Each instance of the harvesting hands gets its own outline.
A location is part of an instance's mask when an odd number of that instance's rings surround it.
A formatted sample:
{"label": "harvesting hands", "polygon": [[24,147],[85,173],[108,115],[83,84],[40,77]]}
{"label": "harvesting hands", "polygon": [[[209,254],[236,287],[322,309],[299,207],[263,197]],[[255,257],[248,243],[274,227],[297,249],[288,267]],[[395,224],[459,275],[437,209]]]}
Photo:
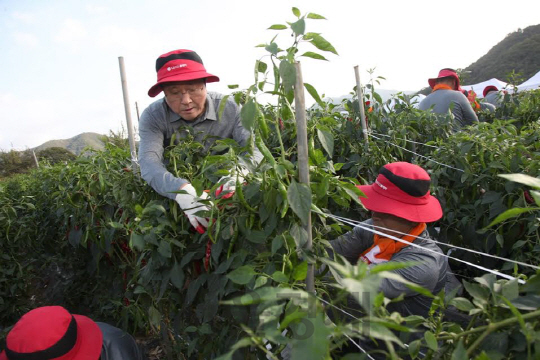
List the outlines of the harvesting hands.
{"label": "harvesting hands", "polygon": [[[198,197],[187,179],[175,176],[167,170],[167,163],[164,157],[164,149],[171,145],[180,144],[187,136],[186,128],[191,130],[195,142],[202,144],[205,151],[209,152],[216,139],[234,139],[239,146],[246,146],[252,133],[243,127],[240,117],[240,107],[231,99],[225,99],[223,95],[207,91],[207,83],[217,82],[220,78],[207,72],[199,55],[193,51],[181,49],[168,52],[158,57],[156,61],[157,82],[149,89],[148,94],[152,98],[163,92],[164,97],[155,101],[144,110],[140,118],[139,129],[140,140],[138,158],[143,179],[159,194],[174,200],[179,204],[193,226],[199,233],[203,233],[208,223],[206,219],[196,215],[199,211],[208,210],[208,206],[198,201],[209,196],[205,194]],[[248,170],[239,168],[238,173],[232,172],[229,176],[219,179],[220,184],[216,192],[216,196],[225,192],[224,197],[230,197],[236,189],[237,181],[243,183]],[[256,147],[253,152],[253,159],[258,163],[263,157]],[[185,194],[178,194],[179,189],[185,190]]]}
{"label": "harvesting hands", "polygon": [[224,200],[233,196],[236,189],[236,183],[243,184],[245,180],[245,178],[249,172],[247,168],[241,165],[239,165],[236,171],[232,171],[229,175],[221,177],[217,182],[222,185],[218,187],[215,193],[215,196],[218,197],[223,193],[225,194],[221,196]]}
{"label": "harvesting hands", "polygon": [[197,216],[196,214],[202,211],[210,211],[209,206],[198,201],[208,199],[208,196],[206,192],[202,192],[202,194],[198,197],[194,187],[188,183],[181,188],[180,191],[186,192],[177,194],[175,200],[184,212],[193,227],[201,234],[203,234],[208,226],[208,219],[203,217]]}

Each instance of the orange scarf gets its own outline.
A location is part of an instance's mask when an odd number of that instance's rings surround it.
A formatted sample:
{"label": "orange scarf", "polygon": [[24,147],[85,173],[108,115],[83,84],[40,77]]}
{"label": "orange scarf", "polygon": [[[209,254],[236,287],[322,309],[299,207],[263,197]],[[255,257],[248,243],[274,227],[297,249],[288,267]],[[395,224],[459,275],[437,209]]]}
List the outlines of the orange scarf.
{"label": "orange scarf", "polygon": [[433,88],[432,92],[434,92],[438,90],[454,90],[453,88],[446,84],[438,84]]}
{"label": "orange scarf", "polygon": [[[385,262],[390,260],[394,254],[398,252],[403,248],[410,245],[392,239],[374,234],[374,244],[360,255],[359,259],[368,264]],[[411,243],[426,229],[426,223],[420,223],[410,231],[409,234],[403,236],[401,239]]]}

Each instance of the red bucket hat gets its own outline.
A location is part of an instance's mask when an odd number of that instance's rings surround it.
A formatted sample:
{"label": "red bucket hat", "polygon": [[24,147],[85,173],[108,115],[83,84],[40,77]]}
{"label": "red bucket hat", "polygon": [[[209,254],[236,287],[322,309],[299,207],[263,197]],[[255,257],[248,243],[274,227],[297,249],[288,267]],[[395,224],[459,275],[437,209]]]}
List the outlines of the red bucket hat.
{"label": "red bucket hat", "polygon": [[456,81],[456,88],[453,90],[460,90],[460,81],[458,76],[455,70],[447,68],[440,70],[440,71],[437,78],[432,78],[428,79],[428,82],[431,88],[434,88],[437,80],[442,78],[449,77],[453,77]]}
{"label": "red bucket hat", "polygon": [[66,309],[60,306],[47,306],[34,309],[22,316],[6,337],[6,349],[0,355],[0,360],[34,359],[47,360],[95,360],[100,357],[102,346],[102,333],[97,324],[89,318],[81,315],[70,314]]}
{"label": "red bucket hat", "polygon": [[415,222],[432,222],[442,218],[442,209],[438,200],[430,194],[429,188],[431,183],[429,174],[419,166],[405,162],[396,162],[385,165],[381,168],[375,183],[368,185],[362,185],[356,186],[368,197],[360,197],[360,200],[367,209],[376,212],[386,213]]}
{"label": "red bucket hat", "polygon": [[490,86],[486,86],[483,91],[483,97],[485,97],[486,96],[488,92],[493,91],[498,91],[498,88],[497,87],[493,85],[488,85]]}
{"label": "red bucket hat", "polygon": [[202,60],[196,52],[189,50],[181,49],[169,52],[158,57],[156,61],[157,83],[149,89],[148,94],[150,97],[154,97],[159,94],[162,90],[161,84],[169,82],[186,81],[201,79],[206,79],[206,82],[217,82],[220,80],[217,76],[207,73]]}

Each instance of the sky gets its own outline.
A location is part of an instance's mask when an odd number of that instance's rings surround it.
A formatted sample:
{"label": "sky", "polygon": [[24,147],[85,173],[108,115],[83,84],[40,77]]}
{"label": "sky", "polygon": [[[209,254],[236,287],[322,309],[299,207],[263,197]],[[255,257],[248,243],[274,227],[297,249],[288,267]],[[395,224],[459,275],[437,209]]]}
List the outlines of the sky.
{"label": "sky", "polygon": [[[119,56],[124,58],[132,122],[137,130],[137,106],[140,114],[155,99],[148,96],[146,91],[156,82],[155,59],[162,54],[177,49],[189,49],[197,52],[203,60],[207,71],[220,77],[221,82],[208,84],[208,90],[227,94],[231,92],[227,85],[238,85],[242,90],[253,84],[254,62],[269,53],[256,45],[268,43],[277,34],[276,42],[283,49],[293,44],[290,32],[269,30],[270,25],[297,21],[291,10],[295,6],[304,15],[311,12],[324,16],[327,20],[307,20],[306,31],[319,33],[334,46],[339,54],[323,53],[328,62],[300,57],[303,80],[315,87],[321,96],[336,97],[348,94],[356,84],[354,66],[359,66],[361,81],[365,83],[373,76],[384,76],[378,88],[402,91],[415,91],[427,86],[427,79],[436,76],[441,67],[465,68],[487,52],[508,34],[522,28],[540,23],[540,0],[488,1],[423,1],[384,0],[372,1],[273,0],[264,2],[255,0],[46,0],[0,0],[0,151],[22,150],[40,145],[48,140],[67,139],[84,132],[94,132],[104,134],[126,132],[126,121],[119,67]],[[317,50],[309,44],[301,44],[300,52]],[[314,103],[306,93],[306,104]]]}

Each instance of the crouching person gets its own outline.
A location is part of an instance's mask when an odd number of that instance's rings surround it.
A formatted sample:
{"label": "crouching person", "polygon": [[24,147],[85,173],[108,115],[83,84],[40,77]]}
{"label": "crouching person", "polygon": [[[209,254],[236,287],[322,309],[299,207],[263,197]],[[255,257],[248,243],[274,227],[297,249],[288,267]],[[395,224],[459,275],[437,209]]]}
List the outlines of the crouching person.
{"label": "crouching person", "polygon": [[144,358],[132,336],[113,326],[99,322],[95,322],[88,317],[69,313],[66,309],[60,306],[47,306],[34,309],[25,314],[14,326],[6,337],[6,348],[0,355],[0,360],[23,360],[27,359],[52,360],[140,360]]}
{"label": "crouching person", "polygon": [[[385,262],[417,262],[417,265],[393,271],[407,280],[421,286],[436,294],[446,286],[449,269],[447,260],[442,251],[434,242],[428,241],[430,237],[425,224],[442,218],[442,211],[439,201],[430,194],[430,177],[426,171],[417,165],[404,162],[396,162],[385,165],[381,169],[374,184],[358,186],[367,197],[359,197],[364,206],[371,211],[371,218],[349,232],[330,242],[332,249],[328,250],[344,257],[353,264],[364,260],[370,267]],[[380,289],[386,297],[392,299],[404,294],[404,300],[387,305],[388,311],[397,311],[404,316],[415,315],[427,316],[432,300],[428,297],[420,294],[398,281],[390,279],[383,279],[380,285]],[[373,233],[365,228],[376,230],[383,235]],[[399,242],[387,236],[399,238],[405,242]]]}

